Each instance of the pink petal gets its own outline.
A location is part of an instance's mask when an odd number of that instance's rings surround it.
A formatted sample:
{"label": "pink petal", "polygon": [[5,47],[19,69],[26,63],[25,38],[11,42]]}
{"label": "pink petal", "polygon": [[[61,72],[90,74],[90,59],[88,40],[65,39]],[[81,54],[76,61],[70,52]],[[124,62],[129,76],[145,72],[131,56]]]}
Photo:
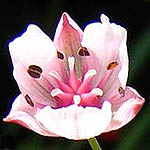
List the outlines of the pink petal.
{"label": "pink petal", "polygon": [[14,67],[14,76],[18,84],[20,90],[24,96],[29,95],[33,101],[46,105],[50,105],[54,107],[56,106],[55,100],[50,96],[50,89],[52,89],[52,85],[43,77],[40,77],[40,79],[35,79],[30,76],[27,71],[27,69],[23,64],[19,63],[17,63]]}
{"label": "pink petal", "polygon": [[[119,55],[117,61],[118,59],[118,66],[115,68],[114,69],[110,74],[108,78],[107,77],[108,76],[104,76],[103,79],[105,79],[106,77],[107,82],[106,81],[103,89],[105,93],[105,97],[107,97],[109,99],[117,93],[118,93],[118,88],[121,87],[124,89],[125,89],[127,79],[128,75],[128,59],[126,43],[127,35],[126,30],[124,36],[124,37],[120,45],[119,51]],[[109,72],[111,70],[107,70],[105,73],[105,75],[110,73]],[[114,26],[113,29],[116,30],[118,29],[114,27],[116,26],[114,24],[111,26]]]}
{"label": "pink petal", "polygon": [[[126,86],[121,84],[121,80],[119,80],[119,76],[118,78],[120,71],[120,70],[122,66],[120,65],[118,65],[112,72],[110,69],[110,72],[108,71],[105,72],[104,76],[99,85],[100,88],[103,89],[104,93],[105,93],[102,99],[110,99],[116,95],[117,94],[119,94],[118,90],[120,87],[124,88],[122,87]],[[104,86],[101,85],[102,82],[104,82],[103,84]],[[107,76],[108,74],[108,78]]]}
{"label": "pink petal", "polygon": [[109,123],[110,123],[112,114],[111,111],[111,106],[109,102],[105,102],[103,105],[102,109],[99,109],[95,107],[89,107],[83,108],[82,106],[72,105],[68,107],[64,107],[59,109],[52,109],[52,108],[48,106],[43,109],[36,115],[36,119],[43,124],[44,127],[51,132],[51,131],[55,133],[57,135],[68,138],[69,139],[76,139],[74,140],[87,139],[96,136],[100,134],[105,130]]}
{"label": "pink petal", "polygon": [[[26,31],[21,36],[17,38],[13,41],[9,43],[9,48],[13,63],[14,67],[17,63],[21,63],[25,65],[24,66],[28,67],[30,65],[36,65],[42,68],[43,72],[47,79],[49,76],[49,72],[54,70],[59,73],[63,80],[66,76],[64,73],[63,76],[60,67],[60,63],[58,60],[56,49],[54,46],[53,42],[51,40],[40,28],[35,25],[32,25],[32,24],[28,26]],[[55,65],[52,64],[55,62]]]}
{"label": "pink petal", "polygon": [[[102,23],[93,23],[88,25],[85,29],[83,37],[82,46],[86,47],[90,53],[90,57],[87,57],[87,61],[85,61],[90,69],[96,69],[97,73],[97,75],[94,80],[93,83],[96,87],[98,85],[108,71],[107,68],[110,63],[117,61],[121,65],[119,66],[123,66],[125,65],[121,71],[122,73],[117,72],[120,81],[123,87],[125,86],[127,78],[128,66],[127,68],[128,62],[126,46],[126,30],[120,26],[115,24],[111,24],[106,16],[102,14],[101,19]],[[121,76],[125,75],[124,76],[124,77]]]}
{"label": "pink petal", "polygon": [[[41,125],[39,121],[35,119],[34,114],[35,116],[37,112],[40,111],[41,107],[40,105],[35,103],[34,102],[34,107],[32,107],[28,104],[23,96],[23,95],[20,94],[15,100],[12,106],[12,108],[8,116],[6,118],[2,119],[7,122],[12,122],[23,126],[29,129],[34,131],[39,134],[47,136],[58,136],[52,132],[50,132]],[[40,106],[39,108],[36,106]]]}
{"label": "pink petal", "polygon": [[[113,23],[110,23],[108,17],[102,14],[101,17],[101,23],[93,23],[87,26],[83,34],[82,30],[78,26],[70,17],[66,12],[62,16],[57,28],[53,43],[50,38],[43,33],[36,25],[29,25],[25,33],[10,43],[9,47],[14,67],[14,76],[22,93],[16,99],[9,114],[3,121],[13,122],[21,125],[42,135],[49,136],[59,136],[77,140],[86,139],[99,135],[104,132],[115,130],[123,126],[133,119],[143,105],[145,100],[133,89],[129,87],[126,87],[126,83],[128,74],[128,59],[126,43],[127,33],[125,29],[120,26]],[[92,93],[94,89],[100,92],[100,96]],[[101,107],[93,107],[97,105]]]}
{"label": "pink petal", "polygon": [[118,95],[117,97],[112,99],[111,101],[112,105],[113,117],[111,122],[109,126],[106,130],[106,132],[120,128],[125,125],[135,117],[138,112],[139,112],[145,101],[135,90],[130,87],[127,87],[125,92],[125,96],[121,98],[120,99]]}
{"label": "pink petal", "polygon": [[32,24],[28,26],[26,31],[21,36],[17,38],[13,41],[9,43],[9,47],[13,63],[14,66],[17,62],[29,63],[27,64],[33,64],[38,63],[36,64],[42,66],[43,60],[45,63],[45,59],[47,61],[52,58],[55,57],[56,57],[56,51],[51,40],[40,28],[35,25],[32,25]]}
{"label": "pink petal", "polygon": [[[83,35],[83,32],[77,24],[72,19],[67,13],[63,13],[57,28],[56,31],[54,39],[54,42],[59,51],[64,51],[65,47],[69,46],[67,47],[75,46],[74,44],[80,45],[81,40]],[[69,51],[70,49],[71,48],[67,49]],[[71,47],[74,48],[76,47]]]}
{"label": "pink petal", "polygon": [[76,60],[75,71],[76,69],[77,74],[81,74],[81,69],[80,71],[81,65],[81,59],[82,58],[78,57],[78,50],[81,45],[81,42],[83,34],[82,30],[79,27],[70,17],[67,13],[63,13],[57,28],[56,31],[54,39],[54,43],[58,51],[63,52],[64,56],[65,56],[63,61],[61,65],[62,71],[66,72],[70,71],[69,70],[67,63],[68,65],[68,57],[70,56],[74,56]]}

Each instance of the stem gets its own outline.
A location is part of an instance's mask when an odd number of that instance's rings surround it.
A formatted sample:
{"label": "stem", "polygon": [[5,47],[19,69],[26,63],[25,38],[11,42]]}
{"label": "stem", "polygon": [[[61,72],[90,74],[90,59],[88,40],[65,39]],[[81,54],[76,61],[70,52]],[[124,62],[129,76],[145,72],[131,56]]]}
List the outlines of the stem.
{"label": "stem", "polygon": [[88,140],[88,141],[91,146],[93,150],[102,150],[102,149],[99,144],[96,138],[94,137],[89,139]]}

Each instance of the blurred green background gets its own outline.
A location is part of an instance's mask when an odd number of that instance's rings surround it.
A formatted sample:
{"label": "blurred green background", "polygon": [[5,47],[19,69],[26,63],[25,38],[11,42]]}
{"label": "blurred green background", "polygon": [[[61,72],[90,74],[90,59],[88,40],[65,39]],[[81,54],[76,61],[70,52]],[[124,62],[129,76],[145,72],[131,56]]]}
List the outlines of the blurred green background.
{"label": "blurred green background", "polygon": [[130,68],[128,84],[133,87],[146,99],[146,103],[136,118],[123,128],[117,131],[102,135],[97,138],[100,143],[103,150],[150,150],[150,95],[149,91],[150,83],[150,0],[126,0],[118,1],[114,0],[110,1],[106,0],[90,0],[86,1],[56,0],[52,0],[38,1],[34,0],[30,1],[26,0],[16,0],[10,1],[6,0],[0,2],[0,73],[1,77],[0,108],[0,150],[30,150],[28,149],[37,150],[56,150],[60,149],[69,150],[91,150],[90,146],[87,141],[74,141],[61,138],[42,137],[20,126],[14,124],[10,124],[2,122],[2,118],[6,116],[10,109],[13,99],[20,93],[12,74],[12,65],[7,46],[9,41],[14,38],[19,34],[23,32],[26,26],[31,23],[37,24],[43,30],[53,39],[56,27],[61,15],[64,11],[68,12],[70,15],[78,24],[83,30],[89,22],[99,21],[99,17],[102,12],[109,17],[111,21],[119,24],[126,28],[128,32],[128,42],[127,40],[130,63]]}

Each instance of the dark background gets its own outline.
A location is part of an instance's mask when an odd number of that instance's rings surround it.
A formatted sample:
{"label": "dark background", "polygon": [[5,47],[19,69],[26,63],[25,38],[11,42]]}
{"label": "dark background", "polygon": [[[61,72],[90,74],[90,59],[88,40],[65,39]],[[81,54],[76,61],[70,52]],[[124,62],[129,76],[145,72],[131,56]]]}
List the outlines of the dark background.
{"label": "dark background", "polygon": [[32,23],[36,24],[43,30],[53,39],[56,27],[61,15],[64,11],[68,12],[70,15],[78,24],[83,30],[89,22],[99,21],[99,17],[102,12],[109,17],[111,21],[119,24],[126,28],[128,32],[128,39],[127,43],[130,61],[130,68],[128,84],[135,88],[146,99],[146,103],[136,118],[123,128],[117,131],[97,137],[97,138],[100,143],[103,150],[136,150],[134,149],[143,150],[150,150],[150,142],[149,138],[150,132],[150,102],[149,104],[150,96],[149,92],[150,62],[149,64],[150,56],[150,0],[122,0],[118,1],[98,0],[77,1],[65,0],[51,0],[39,1],[17,0],[9,1],[0,1],[0,73],[1,77],[0,105],[0,150],[26,150],[30,149],[35,150],[40,150],[44,149],[51,150],[65,149],[66,150],[89,150],[91,149],[87,141],[74,141],[61,138],[44,137],[30,131],[18,125],[5,123],[1,120],[8,114],[13,99],[20,93],[12,74],[12,65],[10,56],[7,48],[8,42],[24,31],[25,27],[29,24]]}

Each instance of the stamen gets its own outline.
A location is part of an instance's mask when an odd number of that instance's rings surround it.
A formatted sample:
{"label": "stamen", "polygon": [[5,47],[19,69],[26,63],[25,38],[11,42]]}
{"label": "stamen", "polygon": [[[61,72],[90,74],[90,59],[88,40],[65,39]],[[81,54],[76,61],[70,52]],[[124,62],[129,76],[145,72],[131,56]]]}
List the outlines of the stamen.
{"label": "stamen", "polygon": [[60,89],[63,89],[63,91],[70,93],[74,92],[73,91],[71,87],[70,87],[62,81],[60,76],[56,71],[52,71],[48,74],[53,77],[54,77],[54,78]]}
{"label": "stamen", "polygon": [[112,70],[119,64],[116,62],[112,62],[108,65],[107,70]]}
{"label": "stamen", "polygon": [[58,51],[57,52],[57,57],[62,60],[64,59],[64,54],[62,52]]}
{"label": "stamen", "polygon": [[73,97],[74,94],[66,93],[61,90],[57,88],[55,90],[54,88],[51,92],[51,96],[55,98],[53,99],[55,99],[57,103],[57,107],[61,107],[70,105],[72,103]]}
{"label": "stamen", "polygon": [[103,95],[103,91],[99,88],[95,88],[90,91],[91,92],[86,93],[82,93],[81,96],[82,102],[81,100],[81,105],[86,106],[100,106],[101,104],[100,96],[101,98]]}
{"label": "stamen", "polygon": [[54,89],[51,91],[51,96],[54,97],[58,95],[64,93],[58,88]]}
{"label": "stamen", "polygon": [[74,95],[73,98],[74,104],[78,105],[78,103],[79,105],[81,101],[81,97],[78,95]]}
{"label": "stamen", "polygon": [[59,74],[55,71],[52,71],[48,74],[51,76],[59,80],[61,80],[61,78]]}
{"label": "stamen", "polygon": [[90,56],[90,54],[87,49],[86,47],[80,47],[78,51],[78,55],[83,56]]}
{"label": "stamen", "polygon": [[25,97],[27,103],[32,107],[34,107],[34,104],[32,100],[29,96],[28,93]]}
{"label": "stamen", "polygon": [[35,65],[31,65],[29,66],[27,71],[30,76],[34,78],[40,78],[42,71],[42,70],[39,66]]}
{"label": "stamen", "polygon": [[95,69],[91,69],[87,71],[84,77],[84,80],[91,79],[91,77],[95,76],[96,74],[96,70]]}
{"label": "stamen", "polygon": [[125,96],[125,90],[121,87],[119,87],[118,90],[119,94],[123,97]]}
{"label": "stamen", "polygon": [[95,88],[91,90],[93,91],[89,92],[98,96],[103,96],[103,90],[99,88]]}

